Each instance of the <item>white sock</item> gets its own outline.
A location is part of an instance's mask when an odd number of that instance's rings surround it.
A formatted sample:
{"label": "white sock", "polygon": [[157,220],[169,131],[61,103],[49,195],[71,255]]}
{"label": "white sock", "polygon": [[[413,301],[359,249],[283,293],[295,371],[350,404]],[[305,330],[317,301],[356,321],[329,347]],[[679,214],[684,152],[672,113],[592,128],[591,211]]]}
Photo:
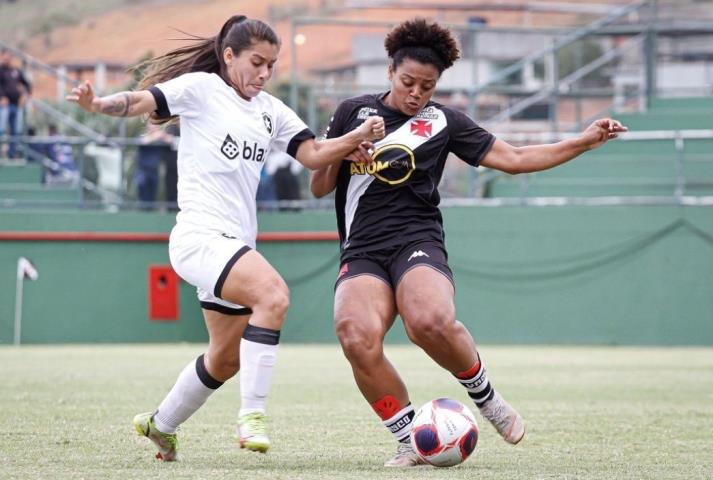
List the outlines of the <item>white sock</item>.
{"label": "white sock", "polygon": [[159,431],[165,433],[175,433],[176,429],[204,404],[207,399],[222,383],[212,378],[205,368],[203,354],[186,366],[180,374],[174,386],[159,406],[154,416],[154,423]]}
{"label": "white sock", "polygon": [[240,347],[240,378],[241,400],[240,416],[254,412],[266,412],[267,396],[270,388],[273,371],[276,361],[279,338],[279,331],[258,327],[248,324],[242,339]]}
{"label": "white sock", "polygon": [[391,418],[381,421],[400,443],[410,442],[410,433],[413,419],[415,415],[414,407],[409,403],[408,405],[396,413]]}
{"label": "white sock", "polygon": [[487,376],[485,368],[479,359],[474,366],[469,370],[455,375],[459,382],[467,389],[469,397],[472,399],[478,408],[482,408],[484,404],[492,398],[494,394],[494,390],[491,385]]}

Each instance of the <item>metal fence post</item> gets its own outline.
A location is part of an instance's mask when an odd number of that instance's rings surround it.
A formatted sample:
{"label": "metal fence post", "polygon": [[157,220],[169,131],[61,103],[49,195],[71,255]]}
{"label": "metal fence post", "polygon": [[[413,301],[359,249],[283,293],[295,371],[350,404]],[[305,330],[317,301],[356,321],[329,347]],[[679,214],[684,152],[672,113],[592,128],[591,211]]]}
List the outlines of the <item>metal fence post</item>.
{"label": "metal fence post", "polygon": [[679,205],[682,201],[682,198],[685,192],[685,159],[684,148],[685,146],[683,137],[680,131],[676,131],[675,141],[675,148],[677,153],[676,160],[676,185],[674,195],[679,203]]}

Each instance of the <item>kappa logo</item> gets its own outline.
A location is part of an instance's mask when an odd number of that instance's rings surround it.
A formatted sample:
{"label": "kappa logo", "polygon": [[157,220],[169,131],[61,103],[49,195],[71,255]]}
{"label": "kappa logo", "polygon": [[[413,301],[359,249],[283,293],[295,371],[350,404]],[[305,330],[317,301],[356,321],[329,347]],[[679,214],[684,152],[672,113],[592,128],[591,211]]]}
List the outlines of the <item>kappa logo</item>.
{"label": "kappa logo", "polygon": [[432,134],[432,122],[424,120],[413,120],[410,125],[410,133],[427,138],[430,138]]}
{"label": "kappa logo", "polygon": [[430,256],[421,250],[417,250],[412,253],[408,259],[407,262],[410,262],[413,258],[422,257],[424,256],[430,258]]}
{"label": "kappa logo", "polygon": [[272,136],[274,128],[273,125],[273,121],[271,117],[267,112],[263,112],[262,115],[263,122],[265,126],[268,133]]}

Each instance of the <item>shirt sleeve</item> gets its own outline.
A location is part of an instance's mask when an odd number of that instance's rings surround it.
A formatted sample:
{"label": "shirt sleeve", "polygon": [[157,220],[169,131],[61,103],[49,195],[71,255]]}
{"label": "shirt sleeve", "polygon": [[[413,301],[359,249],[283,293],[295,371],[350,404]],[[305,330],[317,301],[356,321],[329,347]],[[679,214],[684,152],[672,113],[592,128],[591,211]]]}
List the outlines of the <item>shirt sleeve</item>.
{"label": "shirt sleeve", "polygon": [[491,148],[495,140],[495,136],[478,125],[468,116],[460,112],[452,110],[448,110],[448,120],[449,138],[448,149],[467,163],[477,167]]}
{"label": "shirt sleeve", "polygon": [[213,88],[208,84],[211,80],[211,75],[204,72],[191,72],[167,81],[159,83],[148,89],[153,95],[157,105],[156,111],[159,118],[167,118],[173,116],[197,117],[200,113],[203,96]]}
{"label": "shirt sleeve", "polygon": [[330,139],[339,137],[345,134],[345,129],[351,113],[353,109],[350,104],[346,102],[342,102],[337,108],[334,114],[331,118],[325,134],[325,138]]}
{"label": "shirt sleeve", "polygon": [[298,117],[296,113],[281,101],[275,98],[275,135],[273,139],[273,147],[294,157],[301,143],[306,140],[315,138],[315,135],[302,120]]}

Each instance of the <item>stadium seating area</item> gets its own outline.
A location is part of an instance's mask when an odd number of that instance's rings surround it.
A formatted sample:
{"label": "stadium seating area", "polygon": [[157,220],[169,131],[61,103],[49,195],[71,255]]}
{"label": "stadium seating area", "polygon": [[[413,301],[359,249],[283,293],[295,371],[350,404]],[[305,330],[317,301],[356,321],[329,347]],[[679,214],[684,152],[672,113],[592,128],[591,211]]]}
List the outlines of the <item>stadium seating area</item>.
{"label": "stadium seating area", "polygon": [[47,186],[42,184],[43,166],[37,163],[25,163],[16,162],[12,163],[0,163],[0,205],[11,206],[19,202],[26,204],[48,204],[52,205],[69,204],[77,204],[80,198],[80,192],[77,187],[61,186]]}
{"label": "stadium seating area", "polygon": [[[679,153],[673,139],[649,139],[612,142],[578,160],[552,170],[528,175],[525,180],[519,176],[500,176],[494,180],[489,191],[489,197],[519,197],[525,187],[528,196],[637,196],[642,195],[673,196],[678,184]],[[633,132],[672,130],[688,130],[713,129],[713,98],[660,98],[653,101],[650,109],[645,113],[615,115]],[[684,194],[699,195],[713,195],[713,139],[684,139],[682,160],[683,164]]]}
{"label": "stadium seating area", "polygon": [[[676,148],[676,142],[672,139],[627,140],[610,143],[595,151],[587,153],[584,157],[552,170],[534,174],[514,176],[502,175],[494,177],[487,191],[487,197],[546,197],[559,196],[582,197],[609,196],[673,196],[676,192],[689,195],[713,195],[713,138],[684,139],[682,154]],[[644,113],[615,115],[633,132],[713,129],[713,98],[658,98],[653,100],[650,109]],[[37,162],[16,162],[0,161],[0,204],[11,206],[18,203],[29,204],[76,205],[82,196],[78,187],[42,184],[42,166]],[[681,190],[679,170],[682,164],[683,191]]]}

